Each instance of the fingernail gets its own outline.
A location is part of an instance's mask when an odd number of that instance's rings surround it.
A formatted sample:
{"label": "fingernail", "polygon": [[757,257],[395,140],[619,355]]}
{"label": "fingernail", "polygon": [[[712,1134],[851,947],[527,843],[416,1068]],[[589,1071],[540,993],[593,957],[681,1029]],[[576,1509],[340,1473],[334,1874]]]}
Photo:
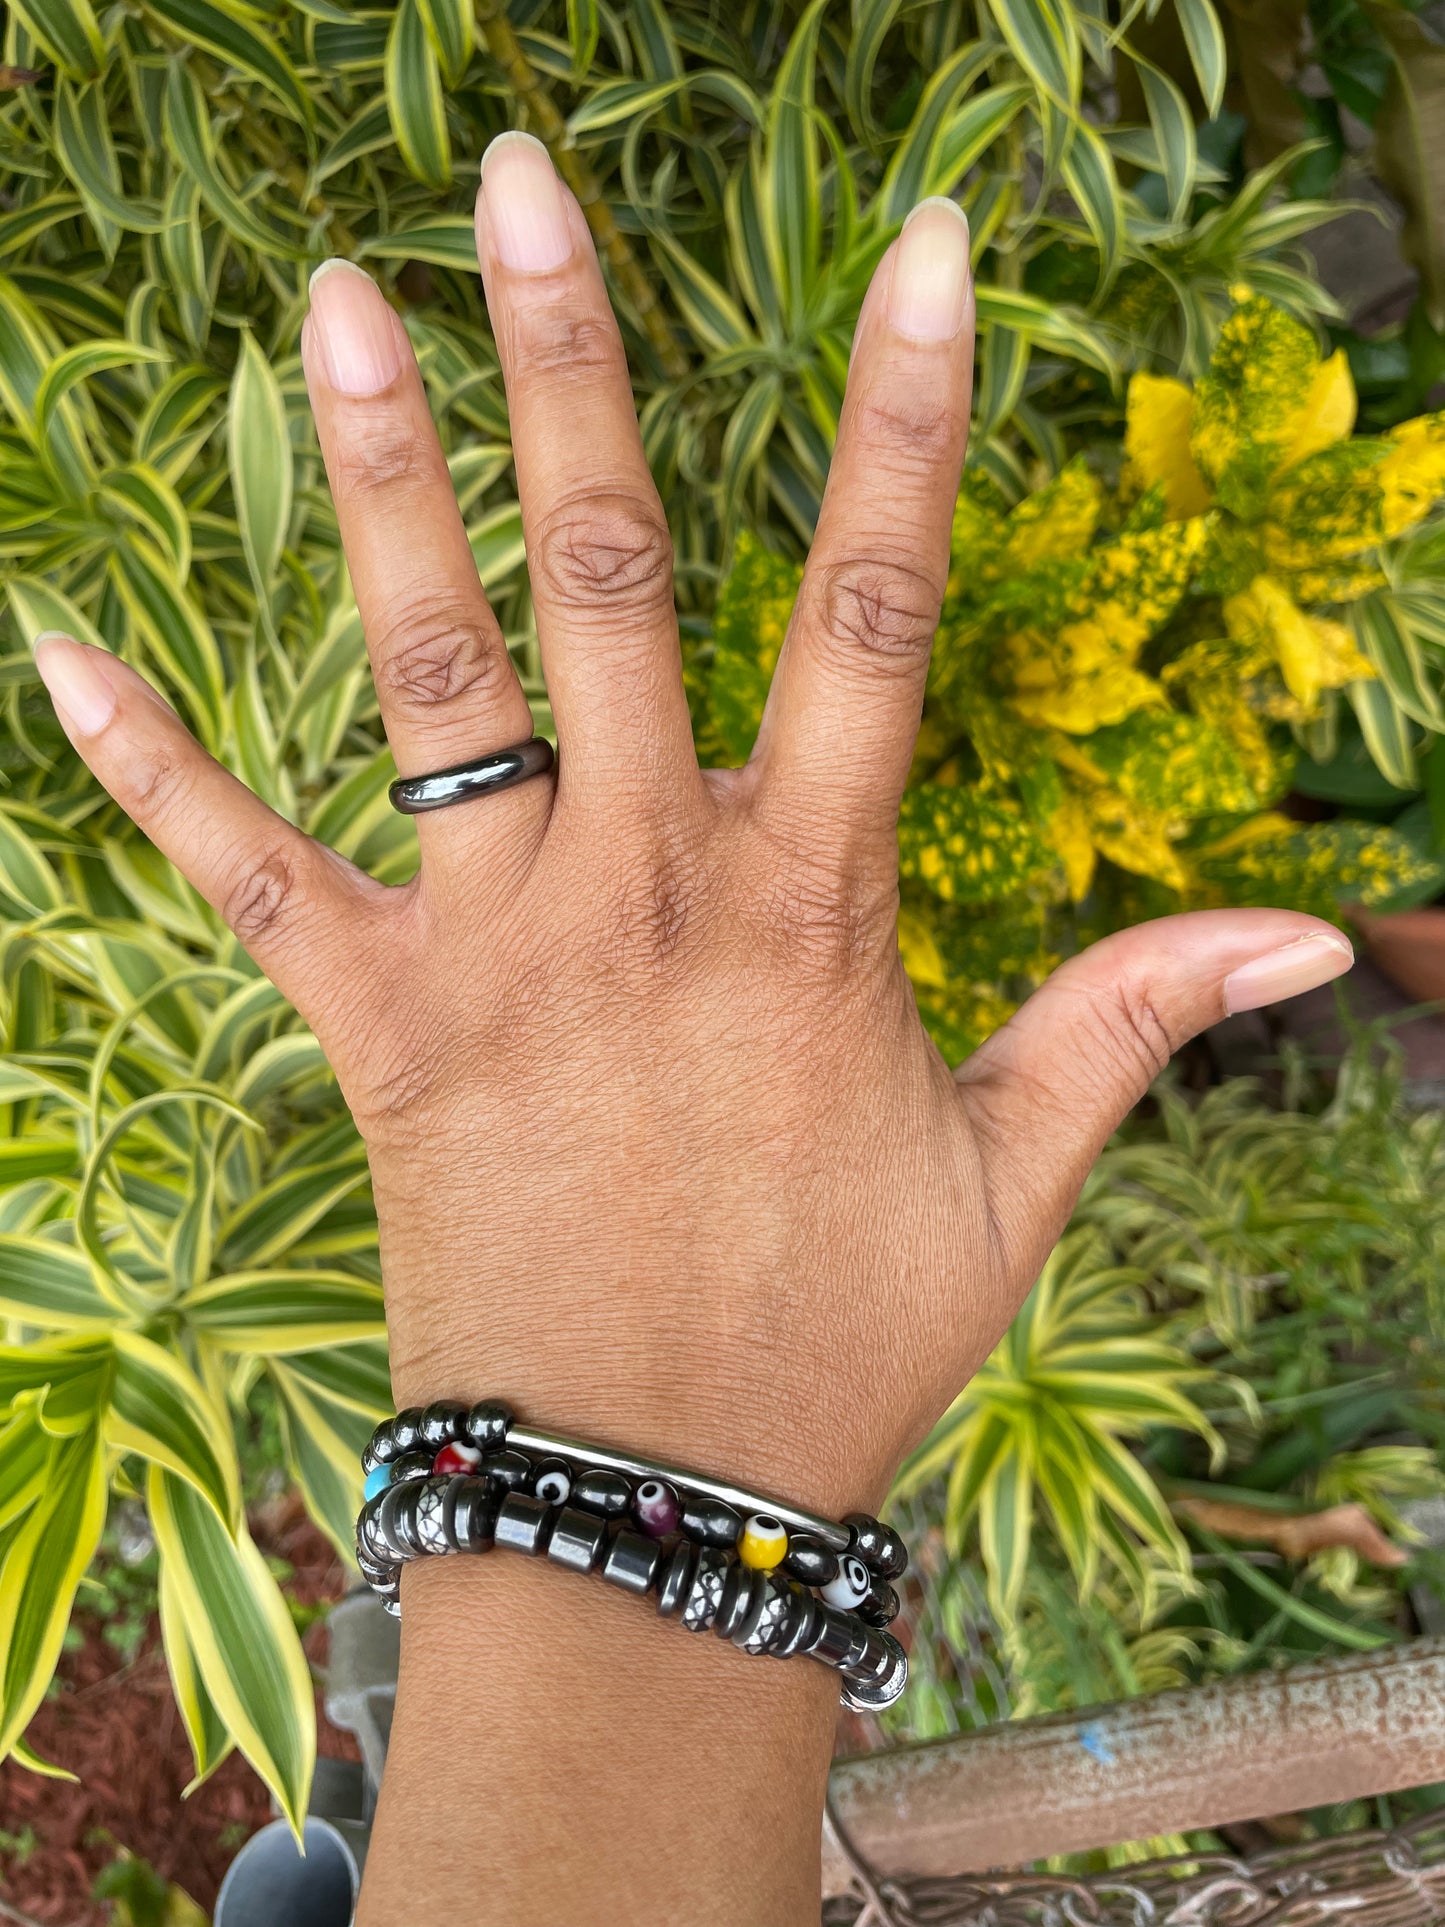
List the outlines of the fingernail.
{"label": "fingernail", "polygon": [[101,653],[59,632],[44,632],[35,638],[33,648],[37,669],[51,697],[59,719],[70,735],[95,736],[108,724],[116,708],[116,691],[98,658]]}
{"label": "fingernail", "polygon": [[546,147],[534,137],[516,130],[497,135],[484,153],[481,166],[481,196],[489,234],[501,263],[508,268],[531,273],[559,268],[571,255],[574,243],[561,184]]}
{"label": "fingernail", "polygon": [[1224,979],[1223,992],[1226,1012],[1231,1015],[1279,1002],[1329,982],[1350,969],[1355,959],[1352,947],[1343,936],[1316,934],[1298,939],[1239,966]]}
{"label": "fingernail", "polygon": [[360,398],[379,393],[397,378],[401,365],[394,315],[370,275],[345,259],[335,258],[322,262],[310,279],[310,315],[313,333],[330,385],[342,394]]}
{"label": "fingernail", "polygon": [[962,324],[971,278],[968,222],[961,208],[945,197],[933,197],[918,204],[906,219],[898,243],[888,295],[888,320],[897,331],[921,343],[951,340]]}

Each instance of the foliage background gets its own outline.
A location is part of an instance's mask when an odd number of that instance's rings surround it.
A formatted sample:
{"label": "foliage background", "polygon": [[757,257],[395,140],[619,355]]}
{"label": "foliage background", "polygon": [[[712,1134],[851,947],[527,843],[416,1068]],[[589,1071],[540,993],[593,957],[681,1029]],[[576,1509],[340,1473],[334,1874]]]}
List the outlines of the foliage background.
{"label": "foliage background", "polygon": [[[11,0],[0,80],[0,531],[6,603],[0,658],[0,967],[8,1133],[0,1157],[0,1751],[23,1746],[112,1493],[143,1495],[157,1536],[166,1651],[201,1773],[238,1743],[293,1815],[304,1805],[314,1743],[309,1685],[286,1607],[246,1530],[236,1440],[258,1399],[277,1410],[289,1473],[339,1547],[348,1544],[360,1440],[388,1403],[375,1232],[363,1152],[314,1043],[207,908],[120,819],[69,751],[37,686],[27,641],[52,626],[119,650],[160,683],[209,746],[275,806],[389,881],[414,867],[412,829],[385,804],[391,771],[306,406],[296,347],[310,267],[334,251],[365,261],[393,295],[416,345],[476,556],[544,730],[547,726],[498,371],[476,281],[469,215],[477,160],[492,134],[522,124],[545,137],[593,222],[628,339],[647,444],[675,533],[687,666],[704,754],[732,752],[774,590],[806,546],[826,471],[858,301],[874,263],[920,195],[953,193],[970,211],[979,284],[980,351],[969,503],[1047,523],[1086,471],[1106,493],[1099,542],[1121,533],[1126,378],[1140,369],[1197,382],[1241,290],[1317,329],[1339,319],[1297,247],[1326,211],[1277,128],[1250,172],[1244,121],[1220,109],[1251,81],[1211,0],[1122,7],[1084,0],[753,0],[735,8],[656,0],[401,0],[392,8],[236,0]],[[1162,1486],[1137,1454],[1197,1437],[1169,1476],[1208,1477],[1207,1449],[1258,1438],[1252,1345],[1223,1286],[1161,1270],[1145,1214],[1132,1229],[1088,1215],[977,1395],[1073,1346],[1066,1452],[1008,1440],[961,1407],[931,1449],[952,1471],[949,1558],[981,1553],[1008,1662],[1049,1703],[1049,1626],[1098,1656],[1100,1615],[1127,1627],[1126,1690],[1188,1663],[1242,1663],[1273,1643],[1226,1601],[1217,1640],[1169,1629],[1193,1568]],[[1322,682],[1297,715],[1267,718],[1280,776],[1302,747],[1322,771],[1361,749],[1391,794],[1377,819],[1425,803],[1409,833],[1391,823],[1381,887],[1429,885],[1441,636],[1430,538],[1406,580],[1392,551],[1356,637],[1374,732]],[[980,956],[938,891],[913,894],[910,962],[940,1038],[961,1049],[1064,947],[1145,903],[1116,841],[1076,900],[1052,887],[1025,918],[1027,942]],[[978,770],[941,741],[925,776],[952,808],[979,802]],[[1305,1601],[1315,1639],[1391,1624],[1390,1600],[1339,1612]],[[1389,59],[1410,10],[1360,7],[1356,24]],[[1392,1223],[1419,1227],[1429,1184],[1411,1166],[1390,1196]],[[1299,1396],[1333,1398],[1337,1358],[1326,1342]],[[1379,1465],[1356,1470],[1379,1508],[1392,1488]],[[1170,845],[1209,810],[1190,806],[1160,833]],[[921,1667],[920,1708],[954,1705]],[[1299,1468],[1267,1489],[1312,1502]]]}

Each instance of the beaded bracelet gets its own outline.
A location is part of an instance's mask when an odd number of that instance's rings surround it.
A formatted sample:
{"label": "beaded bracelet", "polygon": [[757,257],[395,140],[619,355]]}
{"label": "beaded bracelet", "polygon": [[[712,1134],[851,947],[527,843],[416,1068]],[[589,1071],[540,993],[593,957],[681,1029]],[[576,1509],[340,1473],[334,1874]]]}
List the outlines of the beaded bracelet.
{"label": "beaded bracelet", "polygon": [[366,1496],[357,1526],[357,1565],[388,1611],[400,1617],[400,1566],[421,1556],[510,1548],[586,1574],[599,1569],[605,1582],[638,1595],[655,1593],[658,1612],[695,1632],[713,1631],[750,1654],[809,1657],[843,1675],[842,1703],[857,1711],[877,1711],[895,1701],[907,1682],[907,1657],[888,1627],[900,1608],[891,1581],[906,1570],[908,1552],[899,1534],[869,1515],[853,1513],[839,1523],[694,1473],[525,1427],[497,1400],[470,1406],[447,1401],[405,1410],[378,1427],[363,1454]]}

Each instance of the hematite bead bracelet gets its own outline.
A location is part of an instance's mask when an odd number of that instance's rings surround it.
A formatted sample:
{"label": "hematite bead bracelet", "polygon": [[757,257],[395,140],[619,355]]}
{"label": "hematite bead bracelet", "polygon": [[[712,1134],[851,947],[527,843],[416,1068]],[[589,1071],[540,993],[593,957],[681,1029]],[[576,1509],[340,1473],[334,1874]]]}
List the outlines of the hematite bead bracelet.
{"label": "hematite bead bracelet", "polygon": [[907,1655],[887,1628],[900,1608],[891,1583],[907,1568],[907,1550],[897,1532],[869,1515],[851,1514],[839,1523],[710,1478],[524,1427],[496,1400],[469,1407],[449,1401],[402,1411],[378,1427],[364,1452],[365,1500],[357,1526],[358,1568],[390,1613],[400,1616],[400,1566],[418,1557],[505,1547],[601,1578],[621,1590],[655,1594],[659,1613],[695,1632],[713,1631],[749,1654],[810,1657],[842,1674],[844,1703],[857,1711],[878,1711],[899,1697],[907,1680]]}

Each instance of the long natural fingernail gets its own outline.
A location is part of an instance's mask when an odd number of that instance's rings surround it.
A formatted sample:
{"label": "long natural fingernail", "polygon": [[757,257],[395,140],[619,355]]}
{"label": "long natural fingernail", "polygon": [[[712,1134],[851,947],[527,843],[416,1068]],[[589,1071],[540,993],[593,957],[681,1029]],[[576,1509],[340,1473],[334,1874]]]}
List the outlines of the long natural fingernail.
{"label": "long natural fingernail", "polygon": [[99,734],[111,720],[117,704],[116,690],[104,670],[102,653],[58,632],[45,632],[35,638],[33,647],[37,669],[50,695],[60,721],[68,734],[89,737]]}
{"label": "long natural fingernail", "polygon": [[905,220],[894,260],[888,296],[888,320],[897,331],[922,343],[952,340],[962,325],[971,279],[969,228],[963,210],[945,197],[933,197],[918,204]]}
{"label": "long natural fingernail", "polygon": [[1279,1002],[1329,982],[1350,969],[1355,959],[1352,947],[1342,935],[1313,934],[1296,940],[1239,966],[1226,977],[1223,988],[1225,1009],[1231,1015]]}
{"label": "long natural fingernail", "polygon": [[573,252],[573,239],[561,185],[546,147],[534,137],[516,130],[497,135],[484,154],[481,166],[481,194],[488,230],[500,261],[509,269],[531,272],[549,271],[562,265]]}
{"label": "long natural fingernail", "polygon": [[330,385],[342,394],[360,398],[379,393],[397,378],[401,365],[395,319],[379,289],[367,273],[343,258],[334,258],[320,264],[310,279],[310,316],[313,333]]}

